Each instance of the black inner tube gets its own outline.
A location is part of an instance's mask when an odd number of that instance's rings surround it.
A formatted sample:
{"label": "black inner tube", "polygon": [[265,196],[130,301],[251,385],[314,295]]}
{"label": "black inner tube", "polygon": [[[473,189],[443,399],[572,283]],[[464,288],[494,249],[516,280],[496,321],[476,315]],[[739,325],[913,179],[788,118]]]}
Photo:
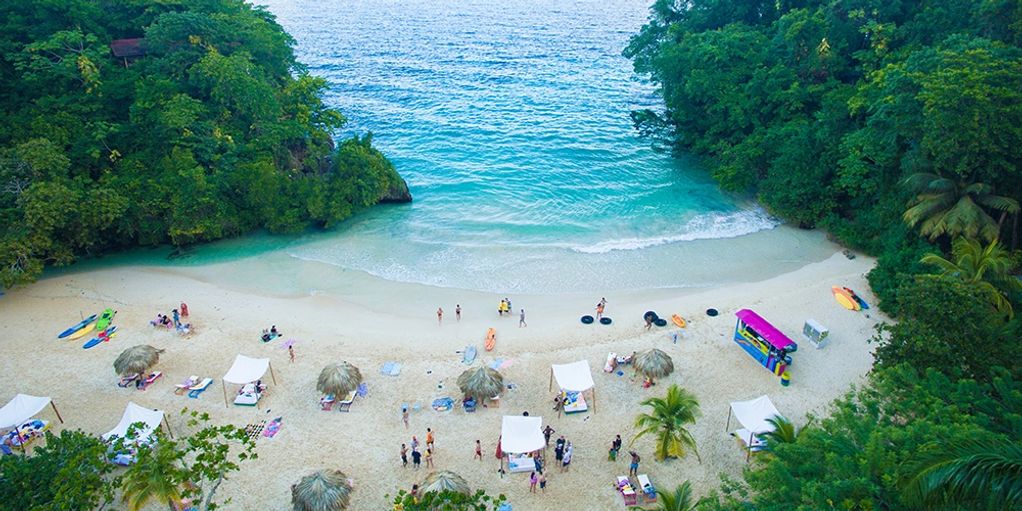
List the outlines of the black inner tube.
{"label": "black inner tube", "polygon": [[706,314],[709,316],[713,317],[718,315],[718,313],[717,309],[711,308],[710,308],[706,310]]}
{"label": "black inner tube", "polygon": [[584,324],[590,324],[594,322],[594,317],[589,315],[585,315],[581,317],[581,322]]}
{"label": "black inner tube", "polygon": [[647,320],[653,322],[658,321],[659,317],[655,311],[646,311],[643,316],[644,320]]}
{"label": "black inner tube", "polygon": [[600,323],[604,325],[608,325],[612,323],[612,322],[611,318],[607,317],[604,317],[600,319]]}
{"label": "black inner tube", "polygon": [[666,326],[667,322],[665,319],[659,318],[654,321],[655,326],[661,327]]}

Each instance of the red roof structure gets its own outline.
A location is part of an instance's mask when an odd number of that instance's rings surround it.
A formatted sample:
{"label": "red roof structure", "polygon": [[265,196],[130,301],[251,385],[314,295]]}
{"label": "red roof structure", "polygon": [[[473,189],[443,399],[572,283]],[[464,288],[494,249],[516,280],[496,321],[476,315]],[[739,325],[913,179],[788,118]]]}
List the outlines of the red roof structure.
{"label": "red roof structure", "polygon": [[144,38],[131,38],[123,39],[113,40],[110,45],[113,56],[120,58],[131,58],[144,56],[146,52],[144,45]]}

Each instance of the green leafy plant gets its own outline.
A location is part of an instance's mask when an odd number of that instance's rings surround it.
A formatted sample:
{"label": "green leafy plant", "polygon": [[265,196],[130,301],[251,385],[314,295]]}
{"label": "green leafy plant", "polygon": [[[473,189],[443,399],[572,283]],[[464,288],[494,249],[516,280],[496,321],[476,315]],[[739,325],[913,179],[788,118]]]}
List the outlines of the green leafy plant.
{"label": "green leafy plant", "polygon": [[690,448],[700,460],[694,438],[686,428],[687,424],[693,424],[700,413],[698,402],[694,395],[672,383],[668,388],[666,396],[662,398],[653,397],[642,400],[641,405],[650,407],[652,411],[636,416],[635,426],[638,430],[631,443],[646,435],[654,435],[656,440],[655,456],[659,461],[671,457],[684,457]]}

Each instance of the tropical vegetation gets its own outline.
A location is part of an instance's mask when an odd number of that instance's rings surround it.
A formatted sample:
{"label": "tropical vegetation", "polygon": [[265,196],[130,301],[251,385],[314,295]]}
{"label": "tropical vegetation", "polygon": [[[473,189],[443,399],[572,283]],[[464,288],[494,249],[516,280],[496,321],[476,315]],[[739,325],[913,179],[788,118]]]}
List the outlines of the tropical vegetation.
{"label": "tropical vegetation", "polygon": [[693,511],[697,509],[702,502],[695,498],[690,482],[686,481],[676,487],[671,491],[656,490],[657,496],[657,500],[652,506],[648,505],[644,506],[633,506],[631,510],[668,511]]}
{"label": "tropical vegetation", "polygon": [[644,436],[651,435],[655,437],[655,447],[654,451],[656,459],[661,460],[671,457],[684,457],[690,448],[701,462],[694,438],[687,428],[688,424],[693,424],[700,413],[698,401],[693,394],[673,383],[668,388],[665,397],[650,397],[639,403],[652,409],[647,413],[640,413],[634,421],[637,431],[631,443]]}
{"label": "tropical vegetation", "polygon": [[327,82],[308,74],[293,54],[294,41],[267,10],[241,0],[109,1],[69,0],[57,2],[0,2],[0,105],[5,121],[0,127],[0,288],[34,280],[46,266],[68,264],[83,256],[133,246],[169,243],[180,246],[265,229],[274,232],[294,232],[310,227],[329,227],[383,199],[409,200],[406,186],[387,159],[372,146],[372,135],[351,138],[335,146],[333,136],[346,122],[342,114],[321,100]]}
{"label": "tropical vegetation", "polygon": [[879,326],[873,339],[875,363],[865,382],[831,404],[827,415],[800,430],[780,419],[767,437],[769,450],[754,457],[739,481],[723,477],[720,488],[697,506],[707,510],[830,509],[1017,509],[1022,491],[1022,472],[1018,457],[1022,441],[1022,369],[1018,356],[1022,327],[1014,315],[1022,297],[1018,272],[1019,199],[1022,195],[1022,9],[1016,2],[986,1],[887,2],[870,0],[815,0],[796,2],[717,0],[655,0],[648,21],[625,49],[639,74],[649,77],[663,100],[662,108],[632,112],[636,128],[658,148],[699,156],[724,189],[754,194],[770,212],[799,226],[822,228],[843,243],[878,257],[868,278],[881,308],[895,320]]}

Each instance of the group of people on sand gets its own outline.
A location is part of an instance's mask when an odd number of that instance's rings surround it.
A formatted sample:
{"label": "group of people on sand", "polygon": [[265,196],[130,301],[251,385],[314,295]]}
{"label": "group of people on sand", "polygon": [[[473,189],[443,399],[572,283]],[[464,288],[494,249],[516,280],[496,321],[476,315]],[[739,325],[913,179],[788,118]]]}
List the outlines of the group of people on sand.
{"label": "group of people on sand", "polygon": [[[456,304],[455,311],[456,321],[460,322],[462,310],[460,304]],[[442,324],[442,322],[444,311],[442,307],[439,307],[436,314],[437,314],[438,324]]]}
{"label": "group of people on sand", "polygon": [[170,329],[174,328],[186,334],[191,328],[191,323],[182,323],[181,319],[189,317],[189,311],[186,303],[181,302],[179,309],[172,309],[172,315],[168,315],[160,313],[157,314],[156,318],[150,321],[151,325]]}
{"label": "group of people on sand", "polygon": [[411,449],[404,443],[401,444],[400,455],[403,467],[407,467],[410,453],[414,470],[419,469],[424,458],[427,468],[435,468],[433,461],[433,455],[435,451],[435,437],[430,427],[427,429],[425,448],[424,454],[419,451],[420,443],[416,436],[412,436],[410,444],[411,444]]}

